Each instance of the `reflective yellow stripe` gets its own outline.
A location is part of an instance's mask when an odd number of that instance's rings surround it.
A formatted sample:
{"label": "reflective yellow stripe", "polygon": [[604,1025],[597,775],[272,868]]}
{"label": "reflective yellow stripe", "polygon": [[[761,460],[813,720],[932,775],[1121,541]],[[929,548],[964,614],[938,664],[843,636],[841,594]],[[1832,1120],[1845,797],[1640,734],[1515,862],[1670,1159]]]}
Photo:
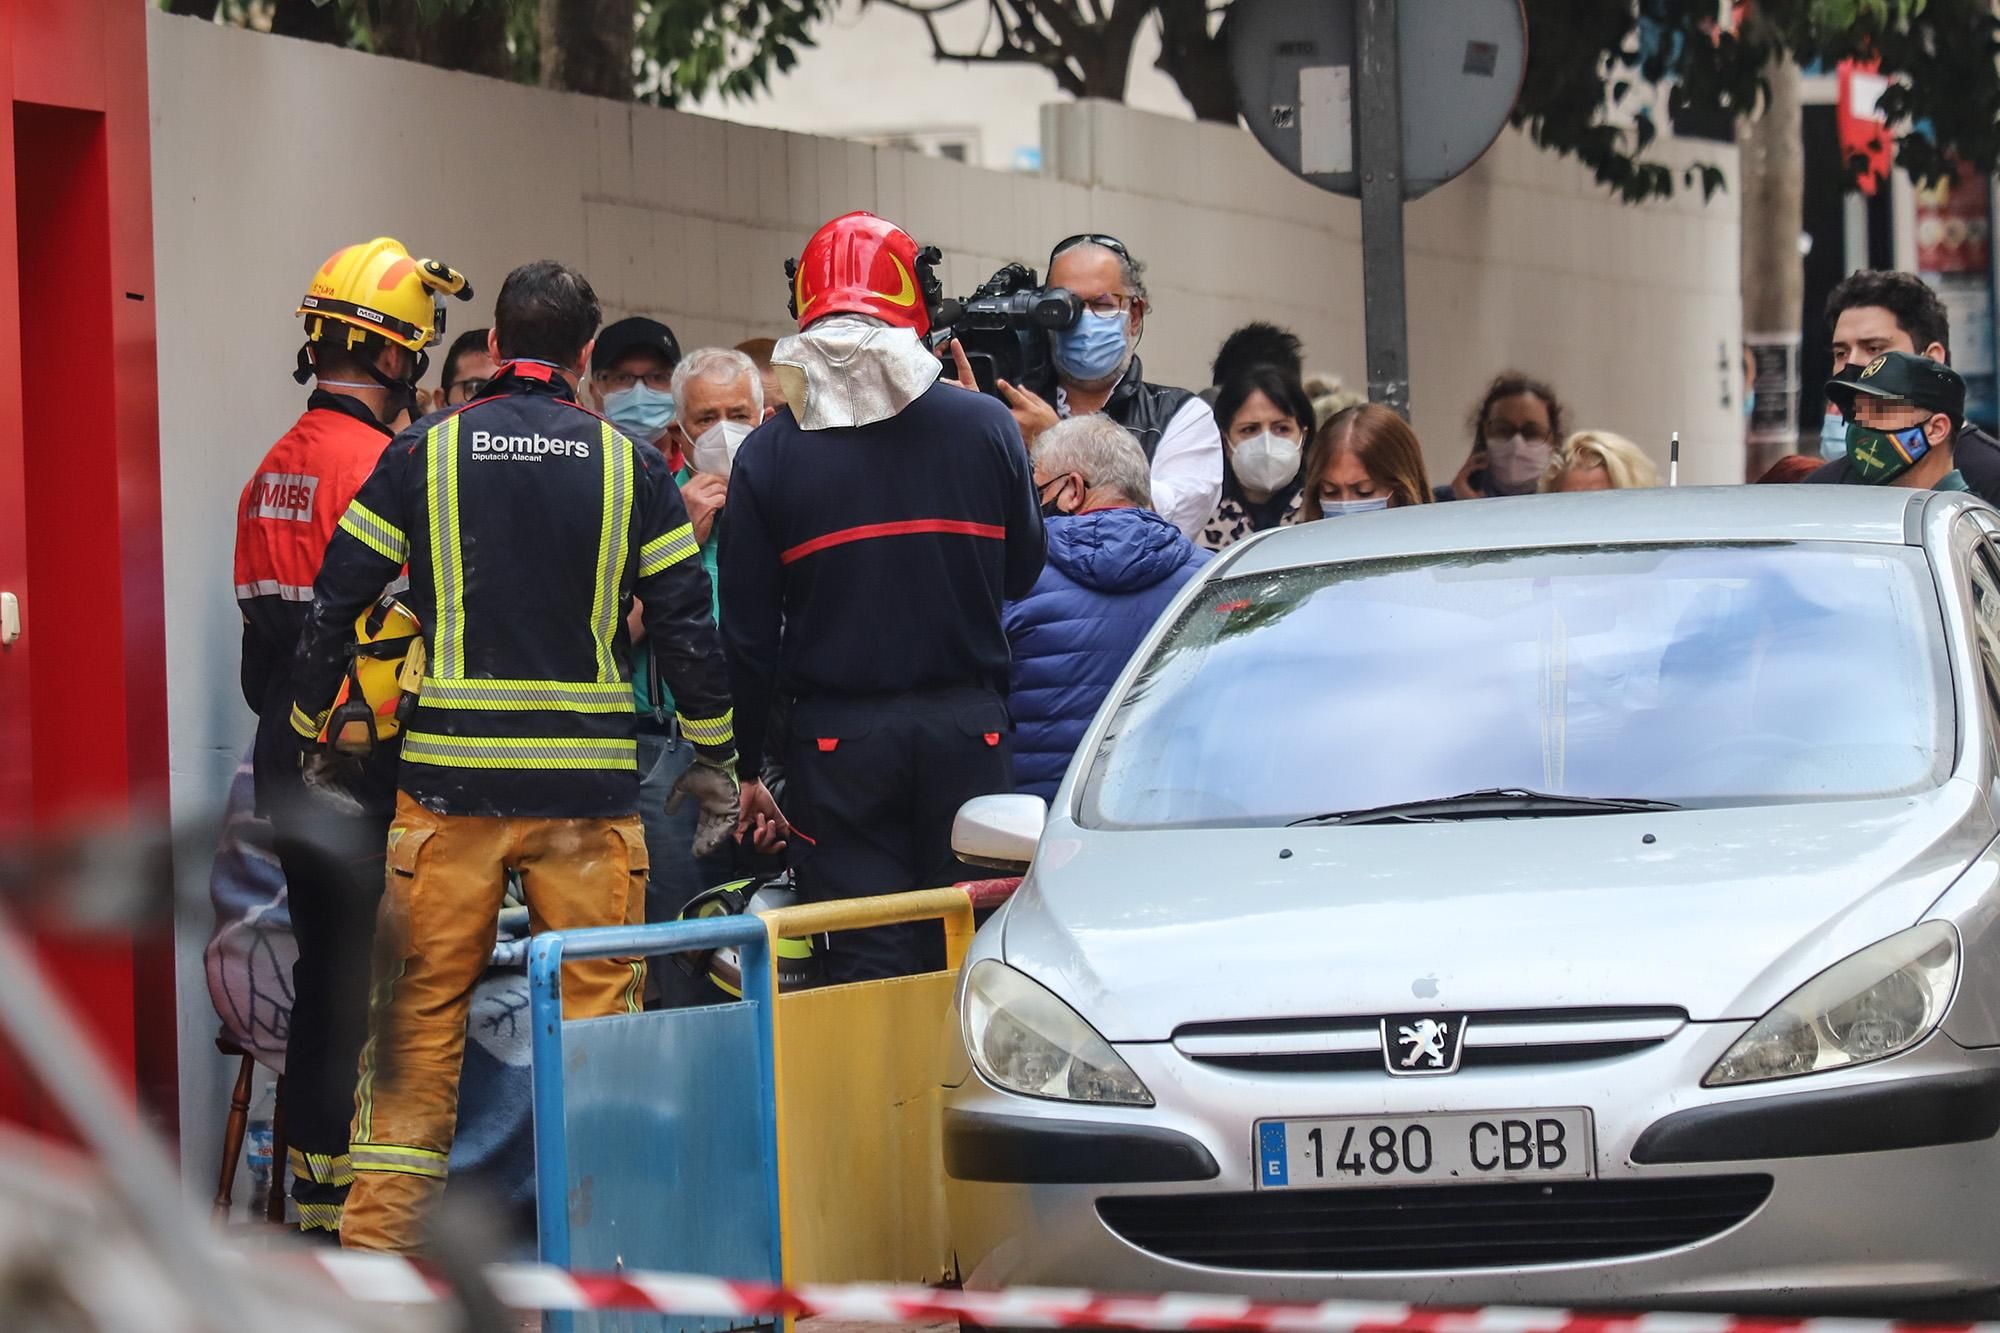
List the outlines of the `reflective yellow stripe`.
{"label": "reflective yellow stripe", "polygon": [[292,1175],[301,1180],[334,1185],[349,1185],[353,1180],[351,1160],[348,1154],[331,1155],[305,1152],[294,1148],[288,1150],[288,1158]]}
{"label": "reflective yellow stripe", "polygon": [[296,1203],[300,1231],[316,1231],[339,1232],[344,1211],[344,1205],[329,1203]]}
{"label": "reflective yellow stripe", "polygon": [[716,718],[701,719],[680,715],[678,719],[681,732],[692,743],[705,746],[725,745],[733,742],[733,709]]}
{"label": "reflective yellow stripe", "polygon": [[[632,494],[633,446],[608,423],[600,423],[604,462],[601,528],[591,626],[596,648],[598,681],[612,684],[621,680],[615,650],[624,571],[627,562]],[[462,671],[445,671],[445,675],[463,675]]]}
{"label": "reflective yellow stripe", "polygon": [[433,733],[405,732],[402,761],[450,767],[500,769],[636,769],[636,744],[632,739],[562,738],[496,738],[447,736]]}
{"label": "reflective yellow stripe", "polygon": [[480,710],[559,710],[589,713],[617,713],[631,710],[632,692],[629,683],[571,682],[548,680],[465,679],[451,680],[427,677],[421,682],[420,699],[425,708]]}
{"label": "reflective yellow stripe", "polygon": [[409,551],[408,539],[401,529],[383,519],[358,501],[353,500],[339,521],[338,527],[384,557],[400,564],[407,560]]}
{"label": "reflective yellow stripe", "polygon": [[[389,1013],[397,984],[405,973],[405,962],[399,958],[390,970],[377,979],[370,992],[370,1029],[361,1054],[355,1098],[356,1103],[355,1134],[364,1139],[372,1130],[372,1086],[375,1078],[380,1030],[387,1022],[395,1021]],[[389,846],[392,851],[405,830],[392,827]]]}
{"label": "reflective yellow stripe", "polygon": [[402,1145],[366,1144],[355,1143],[350,1146],[350,1154],[356,1173],[393,1173],[444,1179],[447,1174],[447,1153]]}
{"label": "reflective yellow stripe", "polygon": [[684,525],[650,541],[641,548],[638,575],[642,578],[651,577],[680,562],[699,554],[699,546],[694,536],[691,524]]}
{"label": "reflective yellow stripe", "polygon": [[330,714],[330,708],[315,717],[306,713],[295,703],[291,709],[290,723],[293,730],[301,737],[307,739],[316,739]]}
{"label": "reflective yellow stripe", "polygon": [[455,678],[464,676],[464,577],[458,518],[457,471],[458,415],[454,415],[432,428],[428,436],[426,471],[431,554],[437,598],[435,632],[431,647],[433,663],[441,677]]}

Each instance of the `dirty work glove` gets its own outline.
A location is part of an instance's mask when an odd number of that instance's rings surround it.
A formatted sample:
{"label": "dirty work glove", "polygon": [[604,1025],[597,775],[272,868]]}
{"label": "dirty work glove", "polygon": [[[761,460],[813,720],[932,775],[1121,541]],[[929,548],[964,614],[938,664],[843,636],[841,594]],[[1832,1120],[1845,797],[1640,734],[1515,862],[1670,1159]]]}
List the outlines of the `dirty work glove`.
{"label": "dirty work glove", "polygon": [[366,807],[357,794],[363,784],[364,770],[360,759],[333,751],[329,748],[315,746],[303,753],[301,759],[301,777],[306,788],[327,808],[345,815],[360,815],[366,812]]}
{"label": "dirty work glove", "polygon": [[667,813],[673,814],[690,795],[698,803],[699,813],[692,848],[694,856],[706,856],[718,850],[734,833],[738,820],[739,794],[732,756],[721,760],[698,758],[675,783],[666,806]]}

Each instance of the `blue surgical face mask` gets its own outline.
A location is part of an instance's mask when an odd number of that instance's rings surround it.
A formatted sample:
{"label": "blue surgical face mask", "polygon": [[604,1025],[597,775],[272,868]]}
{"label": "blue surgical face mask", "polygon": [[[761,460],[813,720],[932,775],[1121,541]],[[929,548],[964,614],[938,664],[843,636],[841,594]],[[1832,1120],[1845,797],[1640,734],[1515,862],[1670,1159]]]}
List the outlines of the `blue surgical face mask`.
{"label": "blue surgical face mask", "polygon": [[1835,409],[1828,409],[1823,418],[1820,436],[1820,453],[1822,458],[1829,461],[1844,457],[1847,451],[1847,423],[1843,414]]}
{"label": "blue surgical face mask", "polygon": [[1389,507],[1389,499],[1385,495],[1370,498],[1344,501],[1330,501],[1322,500],[1320,506],[1323,518],[1332,518],[1385,509]]}
{"label": "blue surgical face mask", "polygon": [[1119,369],[1127,349],[1127,313],[1122,311],[1102,316],[1085,311],[1074,326],[1056,335],[1054,357],[1058,369],[1070,379],[1083,383],[1101,381]]}
{"label": "blue surgical face mask", "polygon": [[603,414],[626,435],[642,443],[655,443],[674,419],[676,403],[672,394],[654,389],[642,380],[627,388],[604,395],[602,400]]}
{"label": "blue surgical face mask", "polygon": [[1744,419],[1747,421],[1753,418],[1755,409],[1756,397],[1755,390],[1751,389],[1746,391],[1743,398],[1742,410]]}

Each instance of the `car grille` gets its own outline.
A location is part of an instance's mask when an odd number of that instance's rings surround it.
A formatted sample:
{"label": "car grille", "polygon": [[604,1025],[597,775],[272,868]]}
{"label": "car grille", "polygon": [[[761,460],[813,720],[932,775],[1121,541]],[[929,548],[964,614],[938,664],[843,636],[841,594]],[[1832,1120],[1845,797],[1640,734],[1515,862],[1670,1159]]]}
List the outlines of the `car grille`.
{"label": "car grille", "polygon": [[1099,1199],[1098,1213],[1108,1228],[1135,1247],[1175,1261],[1222,1269],[1319,1272],[1437,1271],[1557,1264],[1655,1253],[1713,1237],[1748,1218],[1769,1197],[1773,1181],[1767,1174],[1537,1183],[1444,1185],[1361,1189],[1127,1196]]}
{"label": "car grille", "polygon": [[[1460,1069],[1567,1064],[1610,1059],[1648,1049],[1674,1037],[1688,1021],[1684,1010],[1657,1007],[1484,1012],[1468,1014]],[[1279,1073],[1384,1073],[1379,1017],[1358,1017],[1236,1021],[1187,1025],[1174,1032],[1173,1045],[1185,1058],[1222,1068]]]}

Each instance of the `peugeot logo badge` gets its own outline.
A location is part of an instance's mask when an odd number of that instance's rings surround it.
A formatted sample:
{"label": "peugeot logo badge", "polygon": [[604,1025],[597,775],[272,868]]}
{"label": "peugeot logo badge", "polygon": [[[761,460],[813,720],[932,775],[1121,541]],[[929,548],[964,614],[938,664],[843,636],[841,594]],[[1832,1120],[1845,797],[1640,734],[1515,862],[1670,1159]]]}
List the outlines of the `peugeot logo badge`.
{"label": "peugeot logo badge", "polygon": [[1381,1020],[1382,1050],[1387,1073],[1398,1076],[1448,1075],[1456,1072],[1460,1065],[1466,1020],[1464,1015],[1432,1015],[1389,1016]]}

